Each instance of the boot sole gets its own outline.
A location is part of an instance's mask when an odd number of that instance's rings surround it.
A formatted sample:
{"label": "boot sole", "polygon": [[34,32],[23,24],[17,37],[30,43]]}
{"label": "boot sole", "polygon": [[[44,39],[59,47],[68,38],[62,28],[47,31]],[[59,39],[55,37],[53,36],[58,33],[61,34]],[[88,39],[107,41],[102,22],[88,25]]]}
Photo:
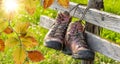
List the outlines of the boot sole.
{"label": "boot sole", "polygon": [[77,53],[72,55],[72,57],[76,59],[89,60],[94,60],[94,57],[95,53],[93,51],[89,50],[81,50]]}
{"label": "boot sole", "polygon": [[45,46],[51,48],[58,50],[61,50],[62,48],[62,44],[60,42],[56,41],[48,41],[44,43]]}
{"label": "boot sole", "polygon": [[65,46],[64,47],[62,51],[63,53],[68,55],[72,55],[72,51],[69,47]]}

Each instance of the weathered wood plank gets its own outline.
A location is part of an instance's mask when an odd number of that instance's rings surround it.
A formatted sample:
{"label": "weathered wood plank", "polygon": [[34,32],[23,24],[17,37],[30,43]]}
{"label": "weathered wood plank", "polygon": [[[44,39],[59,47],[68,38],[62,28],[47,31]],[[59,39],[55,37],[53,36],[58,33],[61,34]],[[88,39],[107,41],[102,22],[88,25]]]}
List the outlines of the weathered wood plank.
{"label": "weathered wood plank", "polygon": [[[93,50],[103,54],[115,60],[120,61],[120,46],[117,45],[108,41],[97,36],[93,34],[86,31],[87,37],[87,41],[91,49],[93,49]],[[46,16],[41,16],[40,20],[41,18],[40,23],[40,25],[48,29],[52,28],[51,27],[50,28],[51,24],[53,24],[55,20],[51,19]],[[49,24],[50,26],[48,26]]]}
{"label": "weathered wood plank", "polygon": [[[90,9],[87,13],[85,18],[83,19],[90,23],[94,24],[101,27],[106,28],[113,31],[120,33],[120,16],[105,12],[94,9]],[[62,7],[58,4],[57,4],[56,0],[54,3],[50,8],[61,11],[67,11],[71,9],[78,4],[71,2],[70,1],[70,5],[68,9],[66,9]],[[81,16],[81,15],[86,7],[81,5],[80,5],[76,11],[75,15],[74,16],[78,18],[82,17]],[[72,16],[74,11],[75,13],[74,9],[71,13]]]}
{"label": "weathered wood plank", "polygon": [[93,48],[93,50],[103,54],[115,60],[120,61],[120,46],[106,40],[101,38],[86,31],[87,36],[87,40],[88,44],[89,45],[92,50]]}
{"label": "weathered wood plank", "polygon": [[[50,29],[52,25],[53,25],[55,20],[45,16],[41,16],[40,19],[41,22],[40,23],[41,26],[45,28]],[[47,19],[46,20],[46,18],[47,18]],[[44,23],[44,21],[45,21],[45,22]]]}

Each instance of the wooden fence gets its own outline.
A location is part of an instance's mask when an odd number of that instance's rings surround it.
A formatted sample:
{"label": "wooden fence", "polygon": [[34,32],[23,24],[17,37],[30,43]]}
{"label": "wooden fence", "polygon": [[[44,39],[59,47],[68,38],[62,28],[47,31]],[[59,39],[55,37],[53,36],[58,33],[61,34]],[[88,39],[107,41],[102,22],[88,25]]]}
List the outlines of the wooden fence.
{"label": "wooden fence", "polygon": [[[94,9],[90,9],[86,14],[86,15],[84,19],[86,21],[93,24],[107,29],[120,33],[120,16],[105,12]],[[96,34],[89,33],[91,32],[86,31],[85,33],[87,34],[87,42],[91,49],[95,51],[96,52],[98,52],[115,60],[120,61],[120,46],[109,41],[107,41],[107,40],[95,35]],[[50,29],[52,24],[53,24],[55,20],[46,16],[41,16],[40,19],[40,25],[48,29]],[[55,3],[50,7],[50,8],[61,11],[67,11],[71,9],[72,8],[78,4],[71,2],[70,3],[70,8],[68,9],[66,9]],[[80,18],[82,14],[86,7],[81,5],[80,5],[76,11],[74,15],[74,17]],[[82,64],[93,64],[93,63],[82,61]],[[71,12],[71,15],[73,15],[73,12],[75,11]]]}

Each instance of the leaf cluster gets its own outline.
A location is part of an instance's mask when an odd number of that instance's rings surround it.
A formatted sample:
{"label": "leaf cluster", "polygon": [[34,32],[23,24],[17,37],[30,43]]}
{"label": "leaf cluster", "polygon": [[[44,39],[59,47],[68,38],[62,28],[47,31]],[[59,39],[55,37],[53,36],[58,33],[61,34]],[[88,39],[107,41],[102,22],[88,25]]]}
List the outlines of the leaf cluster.
{"label": "leaf cluster", "polygon": [[1,31],[0,29],[1,33],[3,32],[7,34],[15,33],[17,36],[12,36],[5,40],[5,41],[1,39],[0,40],[0,50],[1,52],[5,50],[5,48],[15,48],[15,49],[12,54],[13,58],[15,62],[15,64],[22,64],[27,61],[25,60],[28,59],[34,62],[38,62],[44,59],[44,56],[41,54],[42,53],[36,50],[31,51],[27,51],[28,48],[32,48],[38,45],[38,43],[36,39],[35,38],[34,36],[33,38],[33,34],[29,32],[30,23],[28,22],[18,22],[18,24],[15,24],[14,29],[11,25],[7,25],[9,24],[9,20],[8,22],[6,21],[7,22],[3,21],[0,21],[0,24],[4,26],[2,26],[0,27]]}

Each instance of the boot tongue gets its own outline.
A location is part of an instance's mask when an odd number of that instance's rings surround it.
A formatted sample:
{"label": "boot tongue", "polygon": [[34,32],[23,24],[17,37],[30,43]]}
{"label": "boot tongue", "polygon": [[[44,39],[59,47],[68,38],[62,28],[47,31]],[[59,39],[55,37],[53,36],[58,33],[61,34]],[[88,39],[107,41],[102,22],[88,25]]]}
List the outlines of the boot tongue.
{"label": "boot tongue", "polygon": [[69,23],[71,19],[70,20],[71,17],[69,13],[70,12],[64,11],[63,13],[59,12],[58,17],[56,19],[58,24],[60,24],[63,23],[61,24],[65,23]]}
{"label": "boot tongue", "polygon": [[[84,39],[83,34],[84,29],[81,23],[80,22],[76,22],[72,24],[70,29],[69,30],[71,34],[71,36],[75,36],[75,39],[78,38]],[[74,38],[73,37],[73,39],[74,39]]]}
{"label": "boot tongue", "polygon": [[69,29],[70,33],[74,35],[74,34],[76,31],[76,29],[77,25],[75,24],[71,24],[71,27]]}
{"label": "boot tongue", "polygon": [[76,23],[77,27],[75,28],[77,28],[79,32],[84,32],[84,28],[82,24],[81,23],[77,21]]}
{"label": "boot tongue", "polygon": [[68,11],[65,11],[62,13],[63,17],[62,15],[63,19],[63,23],[66,22],[68,22],[66,23],[70,22],[71,18],[70,13]]}

